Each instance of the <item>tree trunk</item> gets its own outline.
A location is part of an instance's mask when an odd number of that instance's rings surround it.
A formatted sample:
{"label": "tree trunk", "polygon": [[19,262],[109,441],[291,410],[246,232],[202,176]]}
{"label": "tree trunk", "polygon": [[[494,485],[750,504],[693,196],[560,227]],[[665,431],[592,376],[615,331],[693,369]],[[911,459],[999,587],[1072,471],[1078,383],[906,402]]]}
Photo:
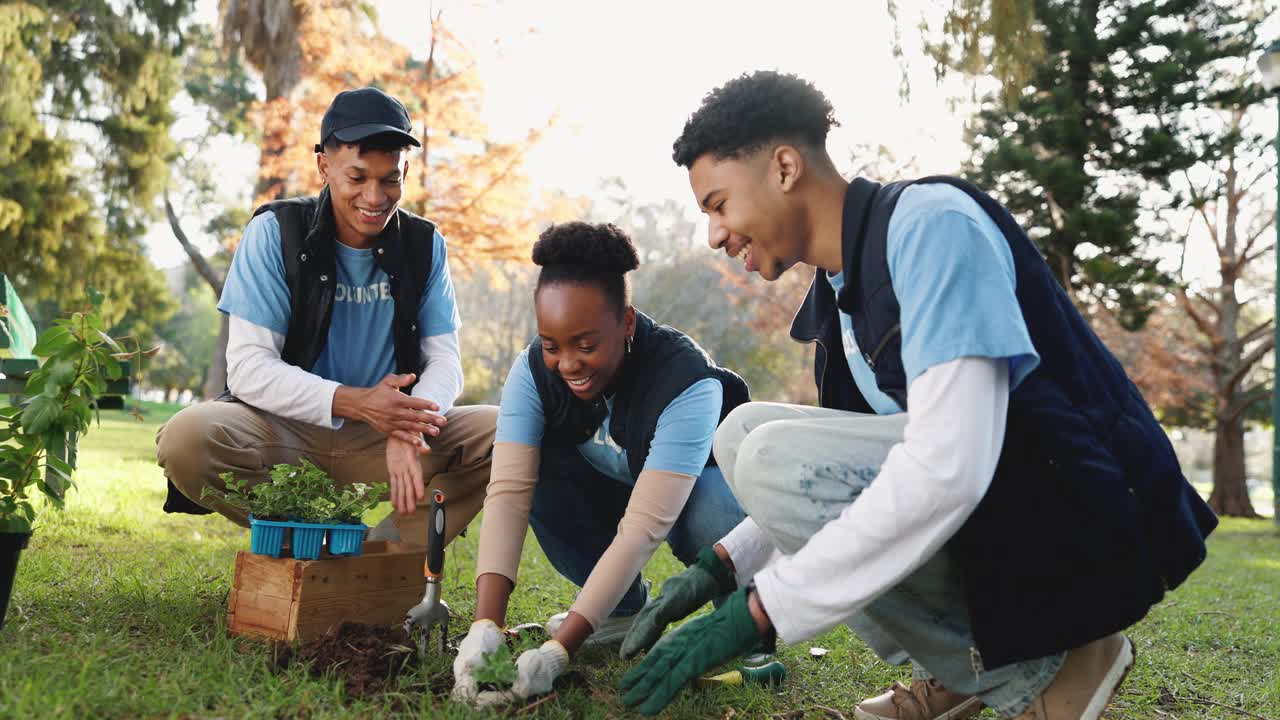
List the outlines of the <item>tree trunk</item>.
{"label": "tree trunk", "polygon": [[1213,487],[1209,502],[1211,508],[1220,516],[1248,517],[1253,518],[1258,517],[1249,497],[1246,481],[1244,442],[1244,426],[1242,418],[1238,417],[1230,420],[1219,420],[1215,432]]}
{"label": "tree trunk", "polygon": [[226,388],[227,374],[226,351],[228,342],[229,324],[229,316],[220,312],[220,331],[203,390],[203,399],[208,400],[213,400]]}

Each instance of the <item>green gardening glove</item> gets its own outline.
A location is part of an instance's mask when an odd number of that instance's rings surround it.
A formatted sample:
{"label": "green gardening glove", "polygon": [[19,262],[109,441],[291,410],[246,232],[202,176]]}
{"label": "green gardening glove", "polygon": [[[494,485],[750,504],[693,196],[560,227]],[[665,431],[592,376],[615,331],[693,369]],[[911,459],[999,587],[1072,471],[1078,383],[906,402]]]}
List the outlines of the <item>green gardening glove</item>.
{"label": "green gardening glove", "polygon": [[705,672],[752,649],[762,639],[748,609],[748,589],[744,588],[730,595],[727,601],[712,613],[690,621],[658,643],[642,662],[624,675],[621,684],[624,704],[646,715],[656,714],[669,704],[685,685]]}
{"label": "green gardening glove", "polygon": [[658,597],[642,609],[636,616],[621,646],[620,654],[623,659],[630,659],[653,646],[669,623],[682,619],[715,598],[733,591],[737,587],[733,572],[718,558],[711,546],[701,549],[694,564],[678,575],[666,580]]}

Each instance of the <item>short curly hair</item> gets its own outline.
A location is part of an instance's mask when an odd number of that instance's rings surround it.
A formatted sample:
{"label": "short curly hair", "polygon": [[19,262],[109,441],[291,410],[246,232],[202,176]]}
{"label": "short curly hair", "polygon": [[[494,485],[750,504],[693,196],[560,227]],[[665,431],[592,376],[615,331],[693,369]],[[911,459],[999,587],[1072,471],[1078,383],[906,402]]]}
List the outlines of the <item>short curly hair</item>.
{"label": "short curly hair", "polygon": [[631,286],[626,274],[639,266],[639,257],[633,242],[624,231],[612,224],[596,224],[577,221],[552,225],[542,232],[532,248],[532,261],[541,267],[534,295],[546,285],[562,283],[594,286],[602,291],[620,319],[631,301]]}
{"label": "short curly hair", "polygon": [[673,161],[687,169],[702,155],[710,153],[717,159],[739,157],[759,149],[772,140],[782,138],[802,141],[815,148],[822,148],[831,127],[838,125],[830,101],[811,83],[795,75],[769,71],[757,71],[731,80],[705,96],[700,107],[687,121],[681,134],[673,144]]}

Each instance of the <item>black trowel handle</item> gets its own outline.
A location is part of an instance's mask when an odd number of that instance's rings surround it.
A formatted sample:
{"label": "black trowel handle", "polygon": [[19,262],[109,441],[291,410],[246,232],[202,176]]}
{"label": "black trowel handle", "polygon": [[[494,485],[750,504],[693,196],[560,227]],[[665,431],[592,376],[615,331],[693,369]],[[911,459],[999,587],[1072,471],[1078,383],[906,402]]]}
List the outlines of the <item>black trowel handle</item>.
{"label": "black trowel handle", "polygon": [[426,561],[424,573],[428,579],[437,579],[442,575],[445,556],[445,495],[437,489],[433,493],[429,511],[429,520]]}

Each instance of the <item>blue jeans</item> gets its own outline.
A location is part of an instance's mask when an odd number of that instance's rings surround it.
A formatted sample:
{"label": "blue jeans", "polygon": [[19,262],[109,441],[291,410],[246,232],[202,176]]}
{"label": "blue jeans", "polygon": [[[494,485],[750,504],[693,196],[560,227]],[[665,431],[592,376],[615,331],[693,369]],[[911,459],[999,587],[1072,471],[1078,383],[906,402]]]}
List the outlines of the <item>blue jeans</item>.
{"label": "blue jeans", "polygon": [[[795,554],[822,527],[840,515],[874,481],[890,448],[902,441],[907,415],[870,416],[829,409],[774,403],[751,402],[737,407],[723,422],[715,435],[715,457],[728,470],[727,478],[738,499],[782,554]],[[1066,655],[1061,653],[991,669],[982,666],[971,631],[963,581],[947,544],[931,559],[845,622],[881,659],[893,664],[911,663],[915,679],[935,678],[952,691],[977,696],[1007,718],[1019,714],[1052,682]]]}
{"label": "blue jeans", "polygon": [[[581,588],[614,538],[632,492],[632,486],[604,475],[588,463],[574,447],[544,447],[530,512],[530,524],[547,558],[560,574]],[[667,542],[676,558],[686,566],[693,564],[700,548],[716,543],[746,516],[716,467],[706,467],[698,478],[683,510],[668,534]],[[610,616],[624,616],[639,612],[646,600],[645,590],[638,574]]]}

